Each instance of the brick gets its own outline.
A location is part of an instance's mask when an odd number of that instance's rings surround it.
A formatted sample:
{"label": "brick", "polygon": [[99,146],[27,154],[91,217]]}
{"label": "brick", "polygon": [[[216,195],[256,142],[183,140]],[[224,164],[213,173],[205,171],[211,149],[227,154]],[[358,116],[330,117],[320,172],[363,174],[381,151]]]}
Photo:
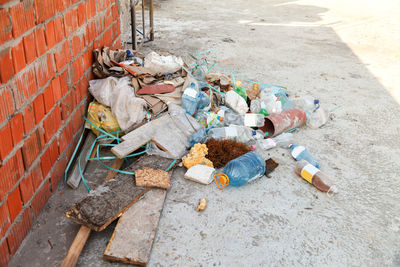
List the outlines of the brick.
{"label": "brick", "polygon": [[112,15],[112,19],[113,21],[118,19],[119,17],[119,13],[118,8],[116,4],[114,4],[113,6],[112,4],[111,11]]}
{"label": "brick", "polygon": [[45,110],[46,114],[49,112],[54,105],[54,100],[53,89],[50,84],[50,86],[45,89],[43,93],[44,101]]}
{"label": "brick", "polygon": [[23,42],[21,42],[12,48],[12,57],[15,71],[18,72],[19,72],[26,66],[25,55],[23,44]]}
{"label": "brick", "polygon": [[50,186],[48,181],[45,181],[41,189],[37,192],[32,201],[31,205],[33,213],[35,218],[39,215],[42,209],[43,209],[47,202],[50,196]]}
{"label": "brick", "polygon": [[[10,260],[10,253],[8,248],[8,244],[6,239],[4,239],[4,240],[0,245],[0,266],[8,266],[8,264]],[[3,236],[2,234],[1,236]]]}
{"label": "brick", "polygon": [[44,29],[46,43],[49,50],[50,49],[56,44],[56,43],[54,27],[54,21],[49,21],[45,26],[45,31]]}
{"label": "brick", "polygon": [[16,222],[13,226],[7,238],[8,245],[11,255],[14,255],[17,251],[20,245],[28,233],[32,225],[32,220],[29,209],[25,209],[21,216]]}
{"label": "brick", "polygon": [[112,16],[111,9],[107,9],[105,13],[105,27],[106,27],[110,26],[113,22],[113,18]]}
{"label": "brick", "polygon": [[54,15],[54,7],[53,0],[35,0],[34,5],[35,6],[36,22],[37,24],[41,23],[49,18]]}
{"label": "brick", "polygon": [[52,167],[50,155],[50,149],[48,148],[42,156],[41,155],[40,162],[42,173],[44,178],[46,178],[46,177],[50,171]]}
{"label": "brick", "polygon": [[13,64],[11,53],[11,49],[7,48],[9,49],[5,49],[0,52],[0,74],[1,82],[3,83],[7,83],[9,79],[15,74]]}
{"label": "brick", "polygon": [[64,24],[65,36],[69,36],[71,33],[77,29],[78,25],[77,8],[72,8],[64,14]]}
{"label": "brick", "polygon": [[3,161],[6,156],[11,152],[13,148],[12,137],[11,127],[11,123],[9,122],[0,129],[0,138],[1,142],[0,151],[0,160],[2,160]]}
{"label": "brick", "polygon": [[43,26],[39,27],[34,31],[35,36],[35,40],[36,46],[35,45],[37,56],[39,57],[44,54],[47,50],[45,38],[44,31]]}
{"label": "brick", "polygon": [[40,88],[44,86],[55,74],[55,68],[53,62],[53,54],[48,54],[44,57],[43,57],[37,62],[35,67],[36,71],[38,86]]}
{"label": "brick", "polygon": [[77,11],[78,19],[78,25],[81,26],[86,20],[86,12],[85,3],[81,3],[78,7]]}
{"label": "brick", "polygon": [[39,154],[42,148],[39,132],[38,129],[31,134],[25,142],[23,147],[22,148],[22,152],[25,169],[28,169],[32,164]]}
{"label": "brick", "polygon": [[13,99],[12,93],[9,87],[7,86],[2,89],[0,89],[0,123],[9,118],[12,113],[14,112]]}
{"label": "brick", "polygon": [[31,175],[28,175],[22,179],[19,186],[20,187],[21,197],[24,204],[27,204],[33,195],[34,191],[32,182],[32,178]]}
{"label": "brick", "polygon": [[84,48],[85,47],[85,43],[84,34],[79,34],[81,35],[76,35],[72,37],[71,44],[72,50],[72,54],[74,57],[78,55]]}
{"label": "brick", "polygon": [[43,123],[43,125],[45,132],[45,142],[47,143],[54,135],[61,126],[61,118],[60,107],[58,104],[51,112],[45,119]]}
{"label": "brick", "polygon": [[43,94],[41,94],[37,96],[33,102],[33,106],[34,110],[35,120],[37,124],[42,120],[45,114],[45,110],[44,103]]}
{"label": "brick", "polygon": [[9,11],[10,13],[13,27],[13,34],[14,38],[17,38],[35,25],[35,20],[33,12],[33,6],[32,1],[23,1],[11,7]]}
{"label": "brick", "polygon": [[69,117],[75,108],[76,107],[75,90],[71,90],[65,97],[61,104],[62,113],[61,111],[62,119],[64,121],[66,121]]}
{"label": "brick", "polygon": [[9,215],[7,203],[5,201],[0,207],[0,235],[3,236],[4,236],[4,234],[8,229],[11,223]]}
{"label": "brick", "polygon": [[64,127],[58,139],[59,145],[59,153],[62,154],[68,146],[72,140],[73,136],[73,131],[72,126],[73,128],[73,123],[71,119],[68,124]]}
{"label": "brick", "polygon": [[67,70],[66,70],[61,74],[60,75],[60,83],[62,95],[65,95],[69,89],[69,74]]}
{"label": "brick", "polygon": [[21,150],[18,150],[14,155],[0,166],[0,199],[3,199],[5,196],[11,189],[22,175],[24,172],[24,166],[22,158]]}
{"label": "brick", "polygon": [[85,71],[89,69],[91,66],[93,62],[93,55],[91,50],[89,49],[84,53],[83,57],[84,65],[84,69]]}
{"label": "brick", "polygon": [[83,117],[85,113],[85,109],[86,110],[84,105],[81,105],[78,110],[74,113],[73,118],[73,133],[75,133],[79,131],[82,128],[84,121]]}
{"label": "brick", "polygon": [[23,118],[21,113],[17,113],[11,120],[11,126],[13,142],[14,146],[15,146],[23,139],[24,135],[24,127]]}
{"label": "brick", "polygon": [[55,39],[56,43],[57,43],[61,42],[64,38],[64,21],[62,16],[58,16],[58,17],[54,19],[54,29]]}
{"label": "brick", "polygon": [[58,76],[54,78],[51,83],[51,86],[53,90],[54,103],[56,103],[60,98],[61,100],[62,95],[60,81],[60,77]]}
{"label": "brick", "polygon": [[9,14],[7,10],[2,8],[1,10],[0,8],[0,45],[12,39],[12,25]]}
{"label": "brick", "polygon": [[83,99],[87,96],[88,92],[88,83],[86,77],[83,77],[82,80],[79,81],[76,87],[76,104],[78,105],[82,100]]}
{"label": "brick", "polygon": [[38,163],[32,170],[30,174],[34,191],[36,191],[40,185],[43,180],[43,176],[42,174],[41,167]]}
{"label": "brick", "polygon": [[70,67],[70,68],[72,75],[72,84],[76,84],[81,77],[82,77],[84,73],[83,64],[83,59],[81,56],[74,61]]}
{"label": "brick", "polygon": [[88,38],[87,42],[88,44],[90,43],[96,38],[97,34],[96,22],[93,20],[89,22],[87,26],[87,30],[86,28]]}
{"label": "brick", "polygon": [[28,133],[33,129],[36,124],[35,123],[35,118],[34,114],[33,105],[31,102],[30,104],[28,104],[24,110],[23,114],[24,128],[25,132]]}
{"label": "brick", "polygon": [[96,15],[96,0],[91,0],[87,1],[86,5],[86,9],[87,17],[88,20]]}
{"label": "brick", "polygon": [[71,57],[70,53],[70,49],[68,41],[64,41],[64,42],[56,47],[54,54],[57,71],[61,71],[62,68],[70,61]]}
{"label": "brick", "polygon": [[37,86],[35,72],[33,68],[27,68],[14,79],[13,86],[13,92],[16,108],[18,109],[29,99],[37,92]]}
{"label": "brick", "polygon": [[113,40],[112,39],[112,28],[108,29],[103,35],[103,44],[106,46],[111,46]]}
{"label": "brick", "polygon": [[56,189],[59,183],[62,179],[64,175],[65,170],[67,165],[67,160],[65,155],[63,155],[56,163],[55,167],[50,177],[51,186],[51,190],[53,193]]}
{"label": "brick", "polygon": [[114,42],[114,45],[112,47],[113,50],[121,49],[121,43],[119,35]]}
{"label": "brick", "polygon": [[34,61],[37,57],[36,48],[36,44],[34,32],[31,33],[23,38],[23,43],[25,55],[25,59],[27,64],[29,64]]}
{"label": "brick", "polygon": [[11,221],[12,223],[18,215],[22,209],[22,203],[20,191],[19,187],[16,187],[8,196],[7,200],[7,204]]}

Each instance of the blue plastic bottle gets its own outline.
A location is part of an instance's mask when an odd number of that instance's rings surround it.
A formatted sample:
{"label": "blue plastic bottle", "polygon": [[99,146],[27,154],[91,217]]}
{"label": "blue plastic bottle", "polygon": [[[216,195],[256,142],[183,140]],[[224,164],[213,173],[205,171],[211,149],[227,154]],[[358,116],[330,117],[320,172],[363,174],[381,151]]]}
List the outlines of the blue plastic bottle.
{"label": "blue plastic bottle", "polygon": [[291,144],[289,147],[291,151],[291,155],[297,160],[295,161],[305,160],[319,169],[320,167],[319,163],[318,162],[304,146],[299,145],[295,145]]}
{"label": "blue plastic bottle", "polygon": [[193,116],[196,112],[198,107],[199,100],[198,95],[199,97],[199,91],[195,83],[192,82],[185,90],[182,96],[182,107],[186,112],[187,113]]}
{"label": "blue plastic bottle", "polygon": [[244,185],[250,182],[259,177],[263,176],[266,170],[266,165],[264,160],[257,153],[253,152],[249,152],[241,156],[228,162],[225,166],[222,172],[214,175],[215,183],[216,181],[217,186],[221,189],[229,185],[237,187]]}

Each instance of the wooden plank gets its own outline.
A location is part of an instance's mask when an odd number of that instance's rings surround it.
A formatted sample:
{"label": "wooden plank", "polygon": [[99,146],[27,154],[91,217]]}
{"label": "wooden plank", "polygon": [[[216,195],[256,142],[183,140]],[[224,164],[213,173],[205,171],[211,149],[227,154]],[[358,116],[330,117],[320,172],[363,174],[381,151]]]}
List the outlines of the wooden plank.
{"label": "wooden plank", "polygon": [[141,196],[149,190],[149,188],[141,187],[137,187],[134,182],[133,175],[118,173],[115,178],[91,191],[87,197],[74,205],[71,209],[66,212],[65,216],[78,223],[85,225],[91,229],[97,231],[101,231],[103,230],[116,219],[122,215],[132,204],[139,200]]}
{"label": "wooden plank", "polygon": [[[90,235],[91,229],[83,225],[82,225],[79,230],[66,256],[60,266],[63,267],[71,267],[75,266],[80,254]],[[121,165],[122,167],[123,160],[119,159],[115,159],[112,165],[114,169],[120,169]],[[107,181],[115,176],[116,172],[110,170],[107,175],[105,181]]]}
{"label": "wooden plank", "polygon": [[87,136],[75,163],[72,171],[68,179],[67,183],[71,188],[76,189],[77,189],[80,183],[81,179],[81,177],[79,167],[79,160],[80,162],[80,167],[82,171],[82,173],[84,173],[87,163],[87,158],[89,154],[91,146],[92,146],[94,141],[95,141],[96,136],[90,131]]}
{"label": "wooden plank", "polygon": [[[119,170],[122,166],[124,162],[124,159],[121,159],[119,158],[114,160],[111,167],[114,169]],[[111,170],[110,170],[107,175],[105,181],[105,182],[109,181],[109,180],[114,178],[118,173],[118,172]]]}
{"label": "wooden plank", "polygon": [[71,267],[75,266],[77,261],[86,242],[90,234],[91,230],[91,229],[85,226],[81,226],[69,250],[67,255],[64,259],[60,266],[63,267]]}
{"label": "wooden plank", "polygon": [[174,117],[171,115],[167,114],[163,116],[147,123],[122,137],[124,141],[111,149],[114,154],[121,158],[128,155],[150,140],[154,142],[159,148],[169,153],[171,157],[179,157],[187,149],[189,145],[188,141],[191,135],[197,131],[202,126],[192,117],[183,119],[179,117]]}
{"label": "wooden plank", "polygon": [[105,259],[113,261],[119,261],[125,263],[146,266],[149,259],[153,243],[166,196],[166,190],[154,188],[145,194],[141,201],[137,203],[126,211],[120,219],[109,242],[103,255]]}

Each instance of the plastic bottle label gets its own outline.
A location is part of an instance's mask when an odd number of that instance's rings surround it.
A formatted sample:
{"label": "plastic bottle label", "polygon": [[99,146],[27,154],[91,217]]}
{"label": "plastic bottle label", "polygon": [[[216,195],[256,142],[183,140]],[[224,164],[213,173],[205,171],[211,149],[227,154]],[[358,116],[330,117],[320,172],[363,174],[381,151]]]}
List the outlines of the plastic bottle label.
{"label": "plastic bottle label", "polygon": [[319,169],[318,169],[311,164],[307,164],[302,170],[301,173],[301,177],[310,183],[312,183],[312,179],[314,175],[318,172],[319,172]]}
{"label": "plastic bottle label", "polygon": [[237,133],[237,129],[234,127],[227,127],[225,131],[227,139],[228,138],[235,138],[239,135]]}
{"label": "plastic bottle label", "polygon": [[297,158],[305,149],[305,147],[303,146],[298,146],[294,148],[291,152],[292,155],[296,160]]}
{"label": "plastic bottle label", "polygon": [[248,127],[253,127],[257,126],[257,116],[258,118],[257,114],[245,114],[244,119],[244,125]]}
{"label": "plastic bottle label", "polygon": [[196,98],[197,94],[197,91],[196,90],[191,88],[187,88],[184,92],[184,95],[186,95],[193,98]]}

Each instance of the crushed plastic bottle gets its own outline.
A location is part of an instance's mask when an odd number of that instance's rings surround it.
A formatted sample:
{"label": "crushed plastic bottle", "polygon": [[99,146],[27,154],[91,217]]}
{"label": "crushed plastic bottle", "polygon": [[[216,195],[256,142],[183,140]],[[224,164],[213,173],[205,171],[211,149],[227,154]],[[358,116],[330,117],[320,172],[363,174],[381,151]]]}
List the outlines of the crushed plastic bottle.
{"label": "crushed plastic bottle", "polygon": [[204,127],[202,127],[202,128],[192,135],[189,140],[189,146],[192,147],[196,144],[199,143],[205,143],[206,139],[207,139],[207,135]]}
{"label": "crushed plastic bottle", "polygon": [[241,156],[228,162],[223,169],[222,173],[218,173],[214,174],[214,179],[219,189],[221,189],[229,185],[236,187],[242,186],[264,175],[266,170],[266,166],[265,162],[260,155],[255,152],[249,152]]}
{"label": "crushed plastic bottle", "polygon": [[291,151],[291,155],[297,160],[295,161],[305,160],[314,166],[319,169],[320,167],[319,163],[318,162],[305,147],[300,145],[296,145],[290,144],[289,147]]}
{"label": "crushed plastic bottle", "polygon": [[254,130],[250,128],[245,126],[240,126],[232,125],[228,127],[214,128],[209,130],[207,134],[209,138],[212,138],[220,140],[223,139],[227,139],[234,140],[239,142],[246,143],[253,140],[256,140],[264,138],[264,134],[262,131],[258,130]]}
{"label": "crushed plastic bottle", "polygon": [[259,99],[255,99],[251,101],[250,108],[251,112],[254,113],[263,114],[261,115],[267,116],[269,115],[268,111],[266,109],[265,103]]}
{"label": "crushed plastic bottle", "polygon": [[332,182],[329,176],[323,172],[318,169],[308,162],[304,160],[303,160],[296,162],[295,173],[313,185],[319,190],[323,192],[327,192],[328,196],[338,192],[337,188]]}
{"label": "crushed plastic bottle", "polygon": [[197,112],[195,116],[196,120],[200,122],[206,129],[216,128],[217,127],[221,127],[223,118],[217,114],[213,112],[209,112],[204,110],[201,110]]}

